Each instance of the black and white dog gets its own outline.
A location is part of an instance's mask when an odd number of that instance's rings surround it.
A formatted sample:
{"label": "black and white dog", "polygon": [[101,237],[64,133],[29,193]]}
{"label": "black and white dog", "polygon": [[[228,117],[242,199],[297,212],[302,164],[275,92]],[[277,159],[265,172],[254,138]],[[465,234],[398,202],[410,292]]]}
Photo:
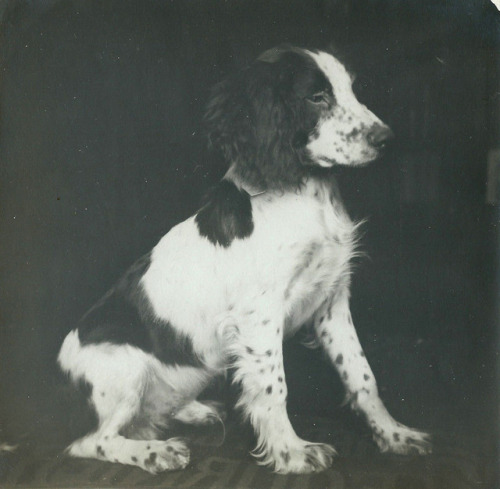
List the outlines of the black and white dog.
{"label": "black and white dog", "polygon": [[363,105],[353,95],[351,77],[342,64],[330,54],[280,46],[265,52],[249,67],[216,87],[209,102],[206,119],[211,144],[223,154],[229,169],[197,214],[171,229],[148,255],[139,260],[65,338],[57,361],[75,382],[83,381],[91,386],[91,402],[100,421],[97,430],[74,442],[67,450],[71,455],[134,465],[153,473],[186,467],[190,459],[189,449],[181,438],[157,439],[172,420],[201,425],[219,418],[216,404],[197,402],[197,397],[213,377],[223,375],[229,367],[234,369],[234,381],[240,384],[241,394],[237,405],[254,428],[257,437],[256,458],[279,473],[305,473],[329,467],[336,452],[330,445],[306,442],[297,436],[286,413],[287,389],[283,365],[282,342],[308,324],[342,378],[351,406],[364,415],[381,450],[402,454],[430,452],[429,436],[395,422],[379,398],[376,382],[358,340],[349,309],[350,263],[356,252],[356,224],[349,219],[341,202],[331,170],[334,165],[362,165],[375,159],[392,135],[391,130]]}

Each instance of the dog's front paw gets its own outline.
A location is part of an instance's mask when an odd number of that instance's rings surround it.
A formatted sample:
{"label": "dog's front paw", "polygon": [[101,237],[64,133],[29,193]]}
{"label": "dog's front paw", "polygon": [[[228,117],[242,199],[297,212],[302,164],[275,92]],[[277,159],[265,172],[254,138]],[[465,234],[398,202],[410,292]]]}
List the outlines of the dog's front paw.
{"label": "dog's front paw", "polygon": [[327,469],[332,465],[333,459],[337,452],[331,445],[320,443],[309,443],[304,441],[292,447],[286,447],[274,450],[273,453],[268,455],[265,460],[261,460],[260,464],[273,466],[275,472],[282,473],[305,473],[318,472]]}
{"label": "dog's front paw", "polygon": [[373,438],[382,452],[389,452],[397,454],[406,455],[410,454],[425,455],[432,453],[431,437],[428,433],[412,429],[398,423],[389,429],[379,429],[375,428],[373,432]]}
{"label": "dog's front paw", "polygon": [[280,452],[280,468],[277,464],[277,472],[284,473],[303,473],[318,472],[329,468],[332,464],[334,457],[337,453],[331,445],[318,443],[312,444],[306,444],[302,447]]}

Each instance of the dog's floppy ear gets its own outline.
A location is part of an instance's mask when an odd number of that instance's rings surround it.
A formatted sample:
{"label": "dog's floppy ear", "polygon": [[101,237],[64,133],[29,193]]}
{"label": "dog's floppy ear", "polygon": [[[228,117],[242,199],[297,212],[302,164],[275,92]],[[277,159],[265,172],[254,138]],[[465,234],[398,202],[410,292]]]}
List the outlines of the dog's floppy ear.
{"label": "dog's floppy ear", "polygon": [[274,65],[282,59],[283,54],[296,49],[291,46],[283,44],[265,51],[257,58],[256,62],[239,73],[216,85],[212,90],[206,110],[205,121],[210,145],[214,148],[221,150],[228,161],[233,161],[244,156],[256,144],[255,135],[258,113],[262,108],[270,108],[273,103],[271,89],[280,85],[280,80],[275,77],[283,77],[287,74]]}
{"label": "dog's floppy ear", "polygon": [[231,162],[243,157],[255,143],[254,125],[252,121],[251,107],[246,94],[244,74],[248,69],[241,73],[215,85],[211,92],[204,119],[210,146],[215,149],[221,151],[226,161]]}
{"label": "dog's floppy ear", "polygon": [[300,184],[303,173],[297,135],[304,138],[300,129],[302,120],[300,103],[294,98],[294,83],[297,61],[292,53],[283,48],[277,48],[266,52],[252,65],[234,76],[215,86],[208,104],[205,119],[209,140],[212,147],[221,151],[227,163],[233,166],[243,180],[258,187],[268,187],[273,184],[283,187]]}

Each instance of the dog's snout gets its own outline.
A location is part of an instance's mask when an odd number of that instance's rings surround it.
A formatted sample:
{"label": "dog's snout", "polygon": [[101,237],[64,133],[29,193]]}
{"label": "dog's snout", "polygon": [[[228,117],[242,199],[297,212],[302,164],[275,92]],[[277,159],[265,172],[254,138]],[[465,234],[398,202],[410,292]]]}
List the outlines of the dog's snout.
{"label": "dog's snout", "polygon": [[377,148],[382,148],[395,137],[392,131],[389,127],[384,125],[377,124],[372,127],[367,135],[367,139],[371,145]]}

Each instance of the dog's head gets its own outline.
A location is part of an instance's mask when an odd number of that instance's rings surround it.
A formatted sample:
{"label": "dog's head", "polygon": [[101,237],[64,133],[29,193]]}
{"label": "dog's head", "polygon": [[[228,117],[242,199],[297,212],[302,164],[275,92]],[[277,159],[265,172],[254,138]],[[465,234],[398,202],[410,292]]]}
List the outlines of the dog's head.
{"label": "dog's head", "polygon": [[337,165],[361,165],[374,160],[392,136],[391,130],[367,108],[356,99],[352,89],[352,79],[343,65],[333,56],[324,52],[315,52],[289,47],[279,47],[266,51],[249,67],[215,87],[207,108],[206,120],[210,140],[213,146],[220,149],[227,161],[242,180],[259,187],[285,187],[299,185],[313,166],[327,168]]}

